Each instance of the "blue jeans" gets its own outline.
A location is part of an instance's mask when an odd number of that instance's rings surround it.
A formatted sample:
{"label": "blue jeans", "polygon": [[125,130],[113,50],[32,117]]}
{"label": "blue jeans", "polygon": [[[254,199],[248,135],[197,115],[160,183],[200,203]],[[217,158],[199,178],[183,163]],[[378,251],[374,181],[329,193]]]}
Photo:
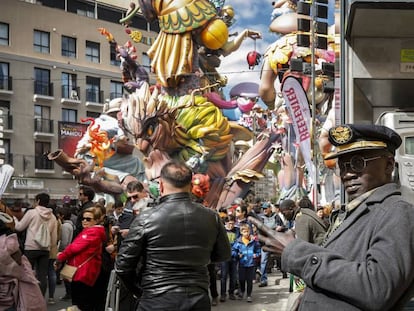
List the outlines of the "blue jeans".
{"label": "blue jeans", "polygon": [[229,260],[230,261],[222,262],[221,265],[221,296],[225,296],[227,287],[227,278],[229,278],[229,292],[228,290],[229,295],[234,293],[236,285],[237,275],[237,261]]}
{"label": "blue jeans", "polygon": [[49,298],[54,298],[55,291],[56,287],[56,282],[57,278],[55,268],[54,270],[54,265],[55,259],[49,259],[48,276],[48,284]]}
{"label": "blue jeans", "polygon": [[269,255],[269,253],[262,250],[261,251],[261,263],[260,267],[261,277],[261,283],[267,283],[267,266]]}

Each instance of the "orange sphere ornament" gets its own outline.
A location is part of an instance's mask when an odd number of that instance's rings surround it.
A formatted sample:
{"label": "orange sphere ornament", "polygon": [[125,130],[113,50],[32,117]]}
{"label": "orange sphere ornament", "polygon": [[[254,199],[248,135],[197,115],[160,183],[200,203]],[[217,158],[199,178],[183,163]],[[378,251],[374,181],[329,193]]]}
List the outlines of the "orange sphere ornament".
{"label": "orange sphere ornament", "polygon": [[202,31],[200,35],[202,43],[208,48],[212,50],[216,50],[221,48],[227,42],[228,38],[228,29],[226,25],[222,20],[218,19],[214,19],[210,21]]}

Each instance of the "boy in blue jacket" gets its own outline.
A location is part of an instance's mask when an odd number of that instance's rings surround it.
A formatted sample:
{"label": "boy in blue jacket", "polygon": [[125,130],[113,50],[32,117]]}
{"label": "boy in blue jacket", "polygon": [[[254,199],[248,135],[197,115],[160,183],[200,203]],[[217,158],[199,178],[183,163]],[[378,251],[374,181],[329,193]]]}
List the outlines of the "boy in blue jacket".
{"label": "boy in blue jacket", "polygon": [[232,247],[232,254],[233,258],[237,258],[239,262],[239,281],[240,285],[239,294],[239,299],[243,299],[247,284],[247,302],[252,302],[253,281],[255,278],[255,259],[259,257],[261,253],[261,248],[259,243],[251,234],[250,228],[248,224],[241,224],[240,229],[241,236],[236,240]]}

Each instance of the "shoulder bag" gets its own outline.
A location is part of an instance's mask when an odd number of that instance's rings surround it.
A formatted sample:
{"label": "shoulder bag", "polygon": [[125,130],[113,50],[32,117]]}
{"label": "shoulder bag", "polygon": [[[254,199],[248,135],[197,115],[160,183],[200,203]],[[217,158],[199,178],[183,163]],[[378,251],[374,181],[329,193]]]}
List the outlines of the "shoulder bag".
{"label": "shoulder bag", "polygon": [[95,256],[95,253],[94,253],[82,263],[78,266],[73,266],[66,263],[60,272],[60,277],[61,275],[62,279],[72,282],[72,280],[78,269],[80,268]]}

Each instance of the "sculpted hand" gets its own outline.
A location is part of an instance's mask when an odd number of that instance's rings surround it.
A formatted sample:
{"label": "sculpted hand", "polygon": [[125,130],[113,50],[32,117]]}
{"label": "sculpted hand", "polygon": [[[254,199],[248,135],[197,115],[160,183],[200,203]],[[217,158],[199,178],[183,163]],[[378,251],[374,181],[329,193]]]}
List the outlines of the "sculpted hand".
{"label": "sculpted hand", "polygon": [[256,226],[259,232],[259,240],[265,245],[261,248],[265,251],[273,253],[280,258],[284,249],[289,243],[295,239],[294,233],[292,231],[288,231],[283,233],[271,229],[262,223],[261,221],[249,216],[248,219],[252,224]]}

